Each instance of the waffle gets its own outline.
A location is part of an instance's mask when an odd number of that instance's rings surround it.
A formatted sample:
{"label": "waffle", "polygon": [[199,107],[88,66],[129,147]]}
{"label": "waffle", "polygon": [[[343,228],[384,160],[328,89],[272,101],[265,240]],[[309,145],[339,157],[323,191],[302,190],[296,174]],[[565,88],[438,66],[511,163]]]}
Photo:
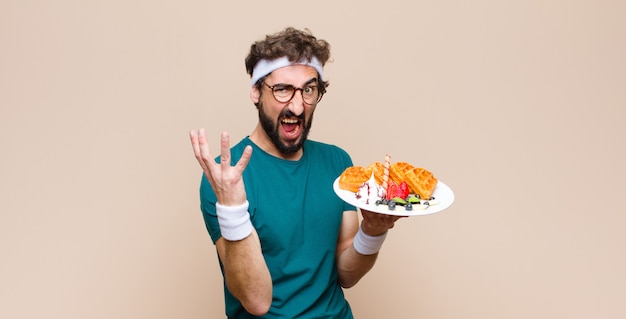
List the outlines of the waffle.
{"label": "waffle", "polygon": [[376,181],[379,185],[383,185],[384,171],[384,164],[380,162],[374,162],[365,168],[365,172],[368,177],[368,180],[374,173],[374,177]]}
{"label": "waffle", "polygon": [[370,178],[371,175],[368,175],[363,167],[359,166],[353,166],[345,169],[340,176],[338,183],[339,188],[353,192],[357,192],[359,187]]}
{"label": "waffle", "polygon": [[417,167],[404,172],[403,176],[404,180],[409,187],[411,192],[418,194],[423,199],[430,199],[438,181],[431,172],[423,168]]}
{"label": "waffle", "polygon": [[401,184],[401,182],[406,180],[405,179],[404,174],[410,170],[414,168],[414,166],[406,162],[395,162],[390,165],[389,170],[389,175],[392,180],[397,184]]}

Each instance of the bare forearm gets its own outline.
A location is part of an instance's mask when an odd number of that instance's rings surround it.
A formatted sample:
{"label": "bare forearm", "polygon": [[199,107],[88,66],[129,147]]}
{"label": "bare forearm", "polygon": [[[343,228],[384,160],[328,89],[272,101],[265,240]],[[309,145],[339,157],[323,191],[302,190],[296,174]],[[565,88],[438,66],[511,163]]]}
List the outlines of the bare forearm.
{"label": "bare forearm", "polygon": [[343,220],[337,247],[337,266],[340,286],[347,288],[354,286],[361,278],[371,270],[376,262],[379,252],[387,235],[388,230],[393,227],[396,220],[401,217],[379,214],[361,210],[363,217],[360,228],[356,219],[356,214],[352,214],[348,212],[344,213],[344,220]]}
{"label": "bare forearm", "polygon": [[372,269],[377,259],[378,253],[370,255],[362,255],[357,252],[352,245],[344,250],[338,257],[337,262],[338,276],[340,285],[345,288],[349,288],[355,285],[366,274]]}
{"label": "bare forearm", "polygon": [[226,284],[229,290],[242,304],[247,311],[255,315],[261,315],[267,312],[272,300],[272,283],[270,274],[262,254],[260,243],[256,230],[245,239],[237,241],[228,241],[223,238],[218,240],[217,245],[219,254],[224,267],[224,273]]}

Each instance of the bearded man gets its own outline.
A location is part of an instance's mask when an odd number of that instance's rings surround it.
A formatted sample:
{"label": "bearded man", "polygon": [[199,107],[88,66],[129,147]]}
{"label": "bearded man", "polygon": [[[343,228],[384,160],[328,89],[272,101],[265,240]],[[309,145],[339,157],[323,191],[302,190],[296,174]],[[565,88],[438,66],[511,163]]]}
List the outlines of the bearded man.
{"label": "bearded man", "polygon": [[350,157],[341,147],[307,139],[314,113],[329,85],[323,78],[323,68],[330,57],[330,45],[305,30],[287,28],[252,44],[244,63],[251,80],[250,98],[258,110],[259,121],[253,132],[231,148],[228,133],[221,133],[220,156],[212,156],[203,128],[189,133],[196,158],[204,171],[200,187],[201,208],[207,229],[217,250],[220,268],[224,277],[225,306],[227,318],[354,318],[342,289],[354,286],[373,266],[388,231],[399,217],[360,210],[363,217],[360,223],[355,207],[343,202],[333,191],[333,181],[348,167],[353,165]]}

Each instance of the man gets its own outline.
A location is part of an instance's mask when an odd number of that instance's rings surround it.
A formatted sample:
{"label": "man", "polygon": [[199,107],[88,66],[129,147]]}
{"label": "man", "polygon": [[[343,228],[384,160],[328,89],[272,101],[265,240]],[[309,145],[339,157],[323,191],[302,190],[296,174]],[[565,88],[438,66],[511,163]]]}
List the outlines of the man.
{"label": "man", "polygon": [[353,162],[348,154],[339,147],[307,139],[314,112],[329,83],[323,80],[323,67],[330,57],[330,45],[325,41],[314,37],[310,32],[288,28],[253,44],[244,64],[253,81],[250,96],[258,111],[259,122],[250,135],[231,148],[228,133],[221,134],[220,156],[215,158],[209,148],[203,128],[189,133],[194,153],[204,172],[200,188],[201,206],[206,226],[216,247],[224,280],[227,318],[353,318],[350,306],[344,297],[342,288],[353,287],[373,266],[388,230],[393,227],[397,217],[361,211],[363,218],[360,225],[356,209],[340,200],[334,193],[332,183]]}

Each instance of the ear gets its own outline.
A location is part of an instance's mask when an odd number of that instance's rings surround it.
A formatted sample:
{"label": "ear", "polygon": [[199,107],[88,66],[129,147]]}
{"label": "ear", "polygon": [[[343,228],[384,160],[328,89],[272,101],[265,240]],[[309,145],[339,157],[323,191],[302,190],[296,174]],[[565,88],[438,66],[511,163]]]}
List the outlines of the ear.
{"label": "ear", "polygon": [[260,92],[257,87],[256,85],[252,87],[250,93],[250,98],[255,105],[257,105],[259,102],[260,96]]}

